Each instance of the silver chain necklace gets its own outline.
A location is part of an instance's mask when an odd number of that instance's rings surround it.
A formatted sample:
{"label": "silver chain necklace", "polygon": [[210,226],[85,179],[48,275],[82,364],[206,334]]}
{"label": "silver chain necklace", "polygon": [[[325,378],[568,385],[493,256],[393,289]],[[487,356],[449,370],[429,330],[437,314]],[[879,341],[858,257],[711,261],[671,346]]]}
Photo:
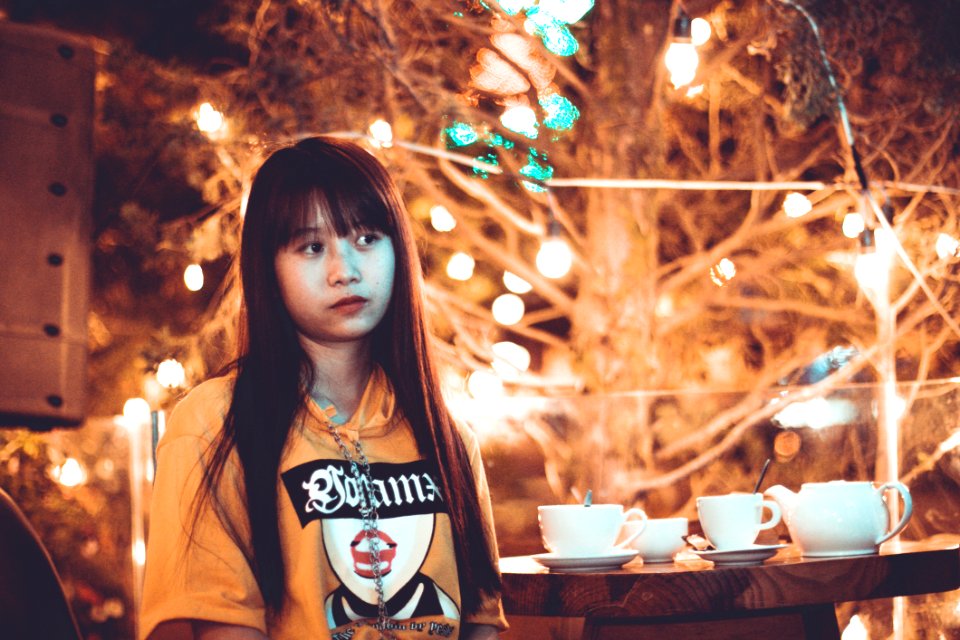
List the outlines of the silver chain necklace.
{"label": "silver chain necklace", "polygon": [[374,484],[369,462],[359,440],[351,440],[356,456],[351,453],[334,423],[328,422],[327,427],[338,446],[343,456],[350,465],[352,474],[357,483],[360,500],[360,509],[364,536],[369,546],[374,584],[377,595],[377,604],[378,610],[376,627],[382,640],[396,640],[396,635],[387,630],[387,614],[380,557],[379,519],[374,491]]}

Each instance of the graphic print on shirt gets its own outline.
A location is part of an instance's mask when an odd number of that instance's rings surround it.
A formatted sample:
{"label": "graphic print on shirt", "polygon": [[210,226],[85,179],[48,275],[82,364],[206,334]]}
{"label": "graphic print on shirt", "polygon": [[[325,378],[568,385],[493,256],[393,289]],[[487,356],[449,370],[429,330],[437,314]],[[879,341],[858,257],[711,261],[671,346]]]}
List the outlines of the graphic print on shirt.
{"label": "graphic print on shirt", "polygon": [[330,565],[341,584],[325,600],[328,625],[333,630],[361,619],[377,619],[378,606],[368,534],[364,532],[360,509],[362,494],[372,495],[379,516],[380,564],[388,617],[399,621],[428,616],[442,616],[455,621],[460,618],[457,604],[430,577],[419,573],[433,541],[437,514],[448,511],[434,475],[425,461],[398,464],[371,463],[372,488],[364,477],[357,481],[346,460],[313,460],[282,473],[283,483],[296,509],[302,528],[315,520],[320,520],[324,548]]}

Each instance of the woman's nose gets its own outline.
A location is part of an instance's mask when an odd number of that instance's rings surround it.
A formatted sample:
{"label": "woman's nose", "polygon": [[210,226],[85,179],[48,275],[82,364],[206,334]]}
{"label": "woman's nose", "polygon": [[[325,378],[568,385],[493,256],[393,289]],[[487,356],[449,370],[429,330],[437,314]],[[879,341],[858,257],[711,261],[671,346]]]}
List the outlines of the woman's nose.
{"label": "woman's nose", "polygon": [[334,286],[348,284],[359,280],[359,272],[356,262],[357,257],[356,252],[346,240],[339,239],[331,248],[328,254],[328,261],[327,274],[329,286]]}

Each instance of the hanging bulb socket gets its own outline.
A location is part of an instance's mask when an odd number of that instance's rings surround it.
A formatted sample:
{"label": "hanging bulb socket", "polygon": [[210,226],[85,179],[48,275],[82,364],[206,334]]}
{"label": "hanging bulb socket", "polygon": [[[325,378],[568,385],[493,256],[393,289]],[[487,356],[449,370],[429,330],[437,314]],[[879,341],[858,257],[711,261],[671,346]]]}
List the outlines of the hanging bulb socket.
{"label": "hanging bulb socket", "polygon": [[876,250],[875,230],[867,228],[862,231],[859,236],[860,253],[870,253]]}
{"label": "hanging bulb socket", "polygon": [[894,211],[893,207],[889,202],[885,202],[881,207],[881,210],[888,223],[893,224],[894,215]]}
{"label": "hanging bulb socket", "polygon": [[560,238],[562,234],[562,226],[553,215],[550,215],[546,226],[546,237],[549,239],[553,239]]}
{"label": "hanging bulb socket", "polygon": [[673,41],[687,43],[692,42],[692,35],[691,18],[681,6],[673,22]]}

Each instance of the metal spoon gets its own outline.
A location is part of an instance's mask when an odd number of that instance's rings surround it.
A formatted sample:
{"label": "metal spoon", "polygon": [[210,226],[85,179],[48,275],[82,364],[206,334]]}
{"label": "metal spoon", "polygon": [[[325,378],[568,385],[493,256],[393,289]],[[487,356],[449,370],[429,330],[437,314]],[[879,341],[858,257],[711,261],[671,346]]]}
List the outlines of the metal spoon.
{"label": "metal spoon", "polygon": [[767,458],[761,470],[760,475],[757,481],[753,491],[754,494],[759,492],[760,487],[769,467],[771,463],[771,458]]}

